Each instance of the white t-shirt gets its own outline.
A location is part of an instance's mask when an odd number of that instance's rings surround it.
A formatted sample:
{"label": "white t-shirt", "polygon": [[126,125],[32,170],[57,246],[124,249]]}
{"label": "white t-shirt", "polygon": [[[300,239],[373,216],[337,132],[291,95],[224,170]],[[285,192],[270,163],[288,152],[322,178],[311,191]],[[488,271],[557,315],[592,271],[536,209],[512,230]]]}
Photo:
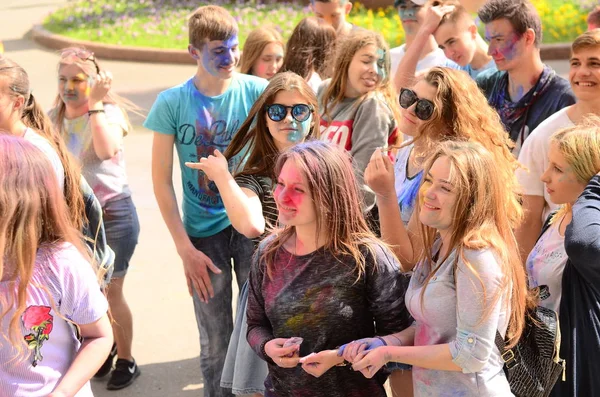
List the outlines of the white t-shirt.
{"label": "white t-shirt", "polygon": [[[460,66],[449,59],[445,56],[443,50],[436,48],[436,49],[423,58],[418,61],[416,68],[416,72],[437,66],[448,67],[455,69],[460,69]],[[401,46],[390,49],[391,65],[391,72],[393,76],[395,74],[402,59],[406,53],[405,48],[406,44],[401,45]]]}
{"label": "white t-shirt", "polygon": [[[23,397],[44,397],[51,393],[71,365],[80,347],[73,325],[63,319],[63,317],[77,324],[90,324],[96,322],[107,313],[108,305],[90,264],[73,245],[65,243],[53,248],[47,246],[39,248],[31,281],[27,290],[26,309],[20,319],[22,336],[29,346],[29,351],[24,345],[25,353],[22,360],[9,362],[17,355],[17,351],[6,338],[10,320],[15,310],[11,309],[1,320],[2,330],[0,337],[0,396]],[[76,397],[93,397],[89,382],[76,394]],[[0,296],[7,297],[10,290],[9,282],[0,282]],[[54,307],[58,310],[56,314]]]}
{"label": "white t-shirt", "polygon": [[564,236],[561,236],[557,230],[561,220],[556,220],[539,239],[532,250],[527,259],[526,266],[530,287],[547,286],[547,292],[540,293],[540,305],[549,309],[559,312],[561,294],[562,290],[562,277],[565,265],[568,257],[565,251],[564,242]]}
{"label": "white t-shirt", "polygon": [[64,168],[59,156],[49,141],[30,128],[27,128],[23,137],[23,138],[31,143],[44,153],[50,162],[55,173],[60,187],[60,191],[62,192],[64,187],[64,183],[65,177]]}
{"label": "white t-shirt", "polygon": [[312,71],[312,72],[309,79],[307,80],[307,84],[312,88],[315,94],[318,92],[318,89],[323,80],[322,79],[318,73],[314,71]]}
{"label": "white t-shirt", "polygon": [[523,189],[523,195],[539,196],[543,196],[545,200],[545,205],[542,217],[542,222],[544,222],[549,214],[559,207],[556,204],[552,203],[543,183],[540,178],[547,168],[549,164],[548,157],[550,138],[555,132],[564,128],[574,126],[574,124],[569,118],[567,114],[567,108],[563,108],[548,118],[537,127],[525,140],[520,152],[518,160],[527,169],[519,169],[516,174],[517,178]]}

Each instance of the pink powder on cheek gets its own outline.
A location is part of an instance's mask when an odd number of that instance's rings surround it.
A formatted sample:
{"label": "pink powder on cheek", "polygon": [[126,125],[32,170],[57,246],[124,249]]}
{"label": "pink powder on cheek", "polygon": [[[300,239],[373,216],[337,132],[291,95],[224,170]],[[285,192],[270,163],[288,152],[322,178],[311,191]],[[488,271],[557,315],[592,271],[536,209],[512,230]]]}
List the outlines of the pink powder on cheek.
{"label": "pink powder on cheek", "polygon": [[258,77],[266,78],[267,71],[268,67],[268,65],[264,63],[259,61],[253,67],[253,74]]}

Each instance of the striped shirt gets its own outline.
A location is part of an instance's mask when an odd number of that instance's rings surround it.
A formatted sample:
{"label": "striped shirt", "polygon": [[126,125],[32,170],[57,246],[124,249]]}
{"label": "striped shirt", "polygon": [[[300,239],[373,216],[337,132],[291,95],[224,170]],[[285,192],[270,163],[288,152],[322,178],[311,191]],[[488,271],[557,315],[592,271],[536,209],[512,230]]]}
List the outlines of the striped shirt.
{"label": "striped shirt", "polygon": [[[8,313],[0,320],[2,327],[0,340],[0,396],[29,397],[46,396],[52,392],[69,368],[80,347],[75,328],[67,319],[76,324],[88,324],[98,321],[107,311],[108,307],[106,299],[100,290],[99,284],[90,264],[73,245],[65,243],[52,248],[48,246],[39,248],[31,281],[27,291],[26,308],[20,319],[22,337],[24,341],[22,348],[23,353],[20,360],[16,359],[18,351],[6,338],[14,309],[9,309]],[[3,280],[0,285],[0,313],[8,308],[1,306],[8,298],[11,292],[11,283]],[[89,397],[93,395],[88,381],[75,397]]]}
{"label": "striped shirt", "polygon": [[241,175],[241,174],[234,177],[237,184],[242,188],[249,189],[257,195],[261,201],[263,216],[265,220],[265,233],[261,236],[253,239],[254,244],[258,244],[262,238],[277,226],[278,212],[273,195],[273,184],[271,178],[265,176],[255,175]]}

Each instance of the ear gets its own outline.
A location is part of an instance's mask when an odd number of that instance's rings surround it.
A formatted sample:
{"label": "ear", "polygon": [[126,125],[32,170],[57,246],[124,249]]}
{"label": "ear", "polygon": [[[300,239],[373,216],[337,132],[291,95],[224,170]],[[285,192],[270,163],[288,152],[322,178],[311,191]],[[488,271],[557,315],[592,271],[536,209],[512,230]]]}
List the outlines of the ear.
{"label": "ear", "polygon": [[528,28],[524,34],[526,44],[528,45],[532,45],[533,47],[536,37],[536,35],[532,28]]}
{"label": "ear", "polygon": [[353,6],[353,4],[349,1],[345,4],[344,8],[345,6],[345,15],[349,15],[350,12]]}
{"label": "ear", "polygon": [[473,39],[474,40],[475,40],[478,34],[478,30],[476,25],[474,24],[473,24],[468,27],[468,31],[469,31]]}
{"label": "ear", "polygon": [[188,52],[193,59],[198,60],[200,59],[200,55],[198,54],[198,50],[193,46],[190,43],[188,46]]}
{"label": "ear", "polygon": [[21,95],[16,95],[13,104],[13,109],[20,112],[25,106],[25,98]]}

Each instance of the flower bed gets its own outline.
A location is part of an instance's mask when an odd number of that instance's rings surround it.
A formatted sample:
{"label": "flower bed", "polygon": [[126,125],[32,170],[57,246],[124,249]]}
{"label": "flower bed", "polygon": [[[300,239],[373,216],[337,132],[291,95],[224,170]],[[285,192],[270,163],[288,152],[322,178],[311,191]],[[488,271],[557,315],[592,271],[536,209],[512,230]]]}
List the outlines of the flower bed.
{"label": "flower bed", "polygon": [[[134,2],[126,0],[76,0],[48,16],[45,20],[43,26],[48,31],[75,39],[95,41],[110,44],[160,48],[185,49],[188,43],[186,17],[199,6],[206,4],[218,4],[228,9],[238,22],[240,29],[240,42],[242,46],[248,33],[256,27],[272,23],[287,38],[299,20],[312,13],[307,7],[293,3],[268,3],[255,1],[245,2],[239,1],[230,3],[219,0],[212,2],[189,0],[141,0]],[[590,0],[532,0],[542,17],[544,32],[543,43],[569,42],[585,30],[587,12],[594,2]],[[399,17],[395,9],[391,6],[385,9],[371,10],[367,9],[359,3],[355,3],[348,21],[359,26],[381,32],[392,47],[399,45],[403,42],[404,36]]]}

